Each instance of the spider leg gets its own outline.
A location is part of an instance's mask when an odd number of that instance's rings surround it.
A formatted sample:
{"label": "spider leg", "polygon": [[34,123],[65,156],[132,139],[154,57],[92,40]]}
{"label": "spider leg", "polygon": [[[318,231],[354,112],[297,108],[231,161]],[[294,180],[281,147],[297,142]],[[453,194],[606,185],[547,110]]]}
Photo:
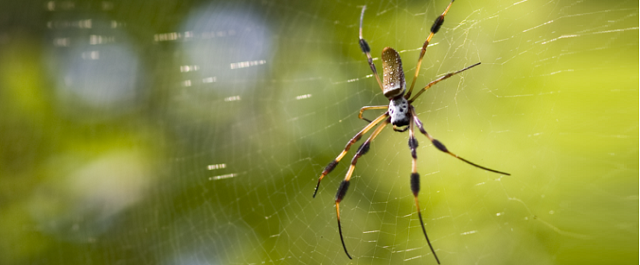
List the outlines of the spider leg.
{"label": "spider leg", "polygon": [[[377,137],[384,127],[390,123],[390,119],[386,119],[379,127],[375,129],[369,137],[358,149],[358,150],[352,159],[351,164],[347,173],[343,181],[342,181],[336,194],[335,201],[337,217],[338,227],[341,240],[344,250],[349,259],[353,259],[350,255],[347,250],[344,240],[341,227],[339,205],[341,201],[344,197],[346,193],[349,186],[349,182],[352,175],[355,169],[356,164],[358,160],[362,155],[366,154],[369,150],[371,141]],[[382,116],[383,118],[386,114]]]}
{"label": "spider leg", "polygon": [[371,120],[364,118],[363,115],[364,111],[368,110],[377,109],[387,109],[390,107],[386,105],[379,105],[377,106],[366,106],[361,108],[359,113],[358,118],[364,120],[368,122],[371,122]]}
{"label": "spider leg", "polygon": [[405,126],[404,128],[400,129],[398,129],[398,127],[394,125],[393,128],[394,131],[399,132],[403,132],[407,131],[408,128],[409,130],[409,126]]}
{"label": "spider leg", "polygon": [[444,144],[439,141],[428,134],[424,128],[422,123],[416,115],[413,107],[411,107],[411,112],[416,125],[422,134],[424,134],[432,143],[437,149],[454,157],[468,164],[481,169],[492,172],[504,175],[510,176],[510,174],[508,173],[492,169],[476,164],[457,155],[449,151],[444,145]]}
{"label": "spider leg", "polygon": [[481,64],[480,62],[477,63],[472,65],[464,68],[460,70],[454,72],[448,73],[445,75],[437,79],[432,81],[419,91],[416,94],[413,98],[409,100],[409,103],[411,103],[417,98],[425,91],[437,83],[446,79],[447,79],[452,76],[467,70],[473,67],[477,66]]}
{"label": "spider leg", "polygon": [[383,88],[382,83],[376,69],[375,64],[373,64],[372,58],[370,52],[370,48],[368,44],[364,38],[363,37],[363,19],[366,7],[366,4],[362,9],[361,13],[359,31],[359,43],[362,51],[366,56],[370,67],[379,85],[380,89],[384,91]]}
{"label": "spider leg", "polygon": [[363,134],[367,133],[368,131],[387,118],[389,114],[385,113],[379,116],[366,126],[351,139],[347,144],[342,152],[338,156],[335,160],[329,163],[325,168],[321,174],[319,178],[313,194],[313,199],[316,196],[321,180],[334,169],[339,162],[346,154],[349,150],[352,145],[361,138]]}
{"label": "spider leg", "polygon": [[408,91],[405,95],[405,99],[408,99],[411,95],[413,89],[420,70],[421,64],[426,51],[428,45],[433,36],[438,32],[444,21],[444,17],[448,12],[454,0],[452,0],[444,11],[434,22],[431,28],[431,31],[429,35],[423,45],[416,68],[416,70],[413,78],[412,83]]}
{"label": "spider leg", "polygon": [[431,244],[426,231],[419,206],[418,195],[420,188],[420,177],[417,171],[417,156],[416,149],[418,146],[418,142],[414,135],[414,122],[410,120],[409,131],[409,141],[408,143],[411,151],[412,161],[412,171],[410,181],[411,185],[411,189],[413,193],[417,211],[422,229],[423,233],[432,252],[438,264],[441,264]]}

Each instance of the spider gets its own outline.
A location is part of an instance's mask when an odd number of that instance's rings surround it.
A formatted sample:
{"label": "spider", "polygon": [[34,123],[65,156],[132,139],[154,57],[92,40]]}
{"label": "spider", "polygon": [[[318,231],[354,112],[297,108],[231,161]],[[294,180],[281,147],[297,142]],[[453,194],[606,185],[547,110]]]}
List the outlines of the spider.
{"label": "spider", "polygon": [[[414,127],[418,127],[419,132],[426,136],[437,149],[475,167],[492,172],[505,175],[510,175],[509,173],[498,171],[476,164],[457,155],[448,150],[446,146],[426,132],[412,104],[422,93],[437,83],[457,74],[479,65],[480,62],[454,72],[449,73],[434,80],[421,89],[411,98],[412,93],[426,49],[431,39],[438,31],[444,22],[444,18],[454,1],[452,0],[444,11],[434,22],[429,35],[423,45],[410,88],[406,93],[405,79],[400,56],[393,48],[387,47],[383,49],[382,54],[383,80],[380,79],[370,53],[370,47],[363,37],[362,31],[363,20],[366,6],[363,6],[360,17],[359,42],[362,51],[366,56],[370,67],[383,94],[390,100],[389,105],[367,106],[361,108],[357,118],[370,122],[349,141],[343,151],[338,155],[336,159],[329,163],[322,172],[318,180],[313,196],[315,198],[322,179],[334,169],[339,162],[347,153],[352,145],[356,142],[366,133],[379,124],[364,143],[360,146],[352,159],[351,164],[345,177],[338,189],[335,198],[335,205],[340,238],[345,252],[349,259],[353,259],[345,246],[340,220],[339,205],[346,193],[358,159],[369,151],[371,143],[388,124],[393,124],[393,131],[402,132],[409,130],[409,139],[408,143],[412,158],[412,171],[410,177],[410,184],[423,233],[428,244],[438,264],[440,263],[427,235],[419,206],[418,195],[420,188],[420,177],[417,171],[417,157],[416,150],[419,144],[414,135]],[[362,117],[365,110],[386,109],[387,111],[372,121]]]}

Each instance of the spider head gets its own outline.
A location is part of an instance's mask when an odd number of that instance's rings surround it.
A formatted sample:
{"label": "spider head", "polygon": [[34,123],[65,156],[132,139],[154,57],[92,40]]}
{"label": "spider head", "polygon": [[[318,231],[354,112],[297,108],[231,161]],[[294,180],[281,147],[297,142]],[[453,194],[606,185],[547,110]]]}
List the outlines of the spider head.
{"label": "spider head", "polygon": [[400,95],[390,100],[388,111],[391,120],[391,124],[399,127],[408,125],[410,119],[409,114],[409,104],[407,100],[400,93]]}
{"label": "spider head", "polygon": [[385,96],[391,100],[399,96],[403,95],[406,89],[404,73],[402,67],[402,62],[400,56],[393,48],[387,47],[382,50],[383,81],[383,92]]}

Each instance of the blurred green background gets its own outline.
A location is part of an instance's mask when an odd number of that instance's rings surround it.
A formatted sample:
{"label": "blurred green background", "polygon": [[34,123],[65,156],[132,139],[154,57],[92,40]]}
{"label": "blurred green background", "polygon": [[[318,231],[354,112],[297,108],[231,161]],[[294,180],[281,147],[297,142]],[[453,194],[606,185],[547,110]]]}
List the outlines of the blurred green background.
{"label": "blurred green background", "polygon": [[[408,77],[413,74],[421,46],[435,17],[447,6],[447,1],[142,1],[0,1],[0,264],[436,264],[422,235],[409,185],[411,162],[406,135],[385,129],[359,163],[341,208],[344,236],[353,260],[344,255],[336,226],[333,198],[353,152],[323,182],[315,200],[311,196],[321,170],[366,123],[356,117],[361,106],[388,103],[377,86],[357,42],[360,7],[367,4],[363,31],[380,70],[379,53],[387,45],[400,51]],[[476,169],[437,151],[419,134],[418,169],[422,177],[420,201],[429,236],[443,264],[638,264],[638,1],[541,1],[489,0],[485,1],[456,1],[428,51],[416,84],[423,85],[441,75],[478,62],[482,65],[434,86],[414,104],[428,131],[454,152],[481,165],[512,173],[510,177]]]}

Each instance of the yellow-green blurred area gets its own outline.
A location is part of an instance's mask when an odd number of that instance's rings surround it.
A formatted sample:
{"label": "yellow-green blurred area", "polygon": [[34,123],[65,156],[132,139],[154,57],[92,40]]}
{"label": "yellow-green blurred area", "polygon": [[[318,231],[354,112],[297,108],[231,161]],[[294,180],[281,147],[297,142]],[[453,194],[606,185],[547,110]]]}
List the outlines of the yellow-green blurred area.
{"label": "yellow-green blurred area", "polygon": [[[368,122],[357,119],[362,105],[388,105],[358,45],[359,17],[366,3],[362,32],[371,47],[374,64],[381,70],[380,51],[389,45],[400,52],[408,85],[413,78],[420,50],[435,18],[446,8],[448,1],[155,1],[145,0],[123,1],[4,1],[0,2],[0,264],[436,264],[422,233],[410,187],[411,160],[407,134],[386,128],[372,143],[370,152],[359,159],[349,189],[340,206],[345,243],[354,260],[346,257],[338,236],[334,197],[357,145],[323,181],[316,198],[311,197],[321,171]],[[638,145],[638,24],[638,1],[582,1],[458,0],[452,6],[443,25],[430,44],[416,81],[418,89],[441,75],[481,62],[477,67],[435,85],[413,103],[427,131],[455,153],[477,164],[511,173],[511,177],[477,169],[437,150],[425,136],[418,134],[417,167],[421,177],[420,206],[428,235],[442,264],[638,264]],[[370,110],[364,115],[371,120],[383,111]]]}

